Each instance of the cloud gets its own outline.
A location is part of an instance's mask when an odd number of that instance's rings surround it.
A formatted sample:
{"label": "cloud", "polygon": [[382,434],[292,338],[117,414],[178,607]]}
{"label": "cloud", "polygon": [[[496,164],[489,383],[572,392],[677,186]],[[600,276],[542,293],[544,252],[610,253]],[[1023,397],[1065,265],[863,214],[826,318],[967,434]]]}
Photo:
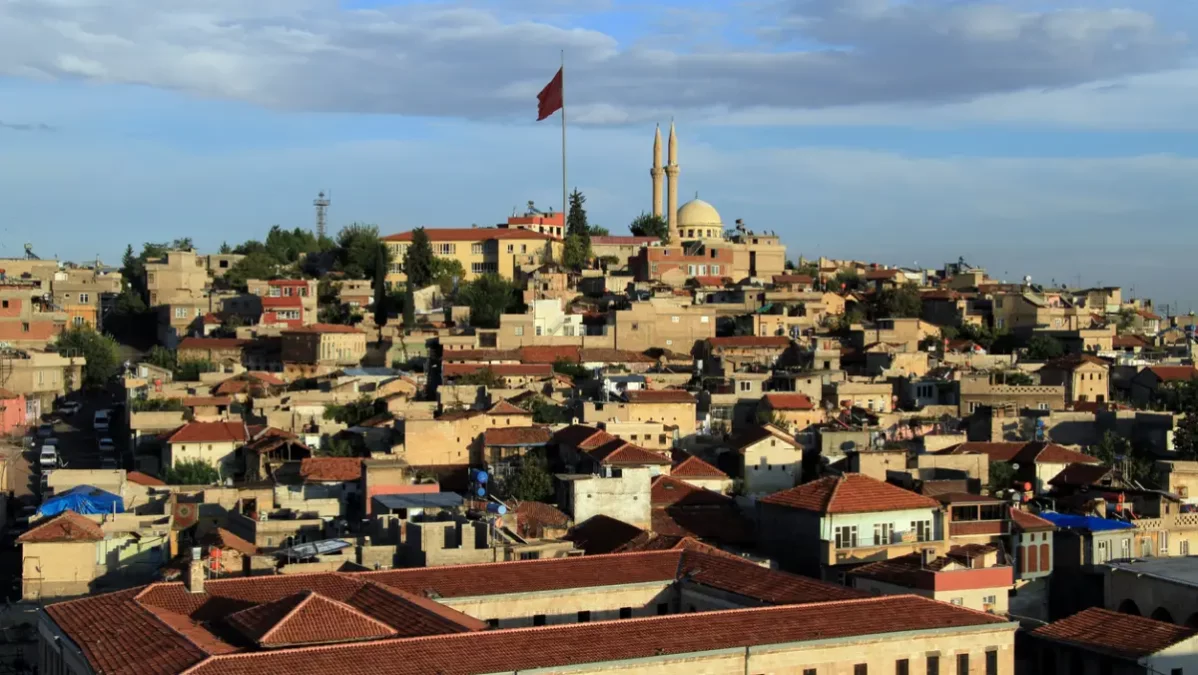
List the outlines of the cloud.
{"label": "cloud", "polygon": [[327,0],[177,0],[167,4],[145,0],[19,0],[0,5],[0,74],[145,85],[286,110],[357,112],[477,119],[529,117],[536,93],[553,72],[560,50],[567,52],[567,99],[577,123],[618,124],[662,117],[663,113],[714,109],[737,112],[756,109],[799,110],[842,106],[941,103],[1041,88],[1062,88],[1170,68],[1179,64],[1187,46],[1184,36],[1159,24],[1150,13],[1116,9],[1056,9],[1020,11],[976,2],[948,3],[937,0],[805,0],[771,5],[757,31],[769,44],[670,51],[671,41],[625,44],[609,33],[530,19],[526,11],[537,6],[559,12],[611,11],[609,3],[596,1],[522,0],[507,14],[499,5],[419,4],[348,11]]}
{"label": "cloud", "polygon": [[43,123],[7,123],[0,120],[0,129],[5,129],[14,131],[35,132],[51,132],[56,130],[56,128]]}

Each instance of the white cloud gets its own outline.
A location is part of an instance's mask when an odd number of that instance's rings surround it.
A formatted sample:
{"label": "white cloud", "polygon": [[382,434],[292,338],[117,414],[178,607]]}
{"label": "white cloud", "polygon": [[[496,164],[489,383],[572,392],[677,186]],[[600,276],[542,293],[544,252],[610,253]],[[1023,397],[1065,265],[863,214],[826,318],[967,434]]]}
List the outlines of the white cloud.
{"label": "white cloud", "polygon": [[[568,101],[580,123],[616,124],[660,117],[663,111],[725,110],[738,114],[757,109],[798,110],[865,105],[923,105],[965,101],[1046,87],[1063,88],[1169,68],[1179,63],[1186,41],[1173,27],[1161,27],[1149,13],[1123,9],[1056,9],[1025,11],[975,2],[945,3],[934,0],[805,0],[784,4],[762,18],[776,47],[726,47],[668,52],[669,39],[647,47],[623,45],[612,34],[529,19],[537,8],[559,17],[611,8],[602,0],[523,0],[512,5],[416,5],[366,10],[344,10],[329,0],[177,0],[167,3],[144,0],[12,0],[0,5],[0,74],[140,84],[289,110],[366,112],[480,119],[529,116],[536,92],[552,73],[560,49],[569,57]],[[665,22],[677,24],[679,17],[664,11]]]}

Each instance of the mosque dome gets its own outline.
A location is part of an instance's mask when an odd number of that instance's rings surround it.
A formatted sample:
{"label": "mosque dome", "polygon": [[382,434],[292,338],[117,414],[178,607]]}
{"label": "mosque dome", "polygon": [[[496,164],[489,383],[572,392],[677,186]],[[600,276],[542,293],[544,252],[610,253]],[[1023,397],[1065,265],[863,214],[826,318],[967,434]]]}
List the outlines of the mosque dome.
{"label": "mosque dome", "polygon": [[723,236],[723,225],[720,214],[711,204],[700,199],[696,198],[682,205],[678,210],[677,215],[678,228],[683,239],[717,239]]}

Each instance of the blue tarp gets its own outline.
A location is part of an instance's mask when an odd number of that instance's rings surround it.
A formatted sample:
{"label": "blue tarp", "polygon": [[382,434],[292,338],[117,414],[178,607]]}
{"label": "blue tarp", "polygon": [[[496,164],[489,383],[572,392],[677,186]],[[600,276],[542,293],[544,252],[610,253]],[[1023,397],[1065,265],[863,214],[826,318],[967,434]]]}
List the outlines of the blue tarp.
{"label": "blue tarp", "polygon": [[1055,512],[1043,511],[1037,514],[1041,518],[1047,520],[1058,527],[1069,528],[1087,529],[1091,531],[1106,531],[1133,528],[1132,524],[1122,521],[1092,516],[1065,514]]}
{"label": "blue tarp", "polygon": [[37,517],[45,517],[57,515],[67,510],[71,510],[81,514],[96,514],[119,513],[124,512],[123,499],[117,495],[92,486],[80,485],[65,492],[55,495],[44,502],[39,508],[37,513]]}

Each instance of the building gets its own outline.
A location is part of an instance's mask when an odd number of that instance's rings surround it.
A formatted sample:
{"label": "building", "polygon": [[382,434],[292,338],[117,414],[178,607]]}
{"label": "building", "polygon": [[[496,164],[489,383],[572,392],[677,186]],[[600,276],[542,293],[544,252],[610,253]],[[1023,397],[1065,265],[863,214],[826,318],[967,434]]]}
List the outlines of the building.
{"label": "building", "polygon": [[1065,385],[1065,400],[1070,403],[1087,402],[1106,403],[1110,398],[1110,365],[1105,361],[1089,354],[1077,354],[1063,357],[1046,363],[1038,372],[1041,385]]}
{"label": "building", "polygon": [[236,451],[243,446],[249,438],[245,423],[239,420],[226,422],[190,422],[167,434],[163,438],[165,454],[162,466],[172,467],[179,463],[198,461],[218,469],[222,478],[238,475],[240,469]]}
{"label": "building", "polygon": [[176,349],[178,362],[197,361],[205,361],[211,363],[227,373],[234,370],[245,362],[245,350],[251,345],[252,341],[233,338],[187,337],[180,341]]}
{"label": "building", "polygon": [[1137,373],[1131,380],[1130,387],[1131,398],[1137,405],[1144,405],[1153,401],[1162,387],[1166,385],[1188,381],[1198,377],[1198,370],[1192,366],[1162,366],[1158,365],[1145,368]]}
{"label": "building", "polygon": [[696,429],[696,411],[697,401],[693,395],[684,390],[630,390],[625,393],[626,401],[599,402],[585,401],[583,411],[583,421],[589,424],[638,422],[639,423],[656,422],[676,428],[679,437],[685,437],[694,434]]}
{"label": "building", "polygon": [[825,412],[805,394],[797,393],[767,393],[762,397],[759,409],[764,418],[794,434],[802,431],[825,420]]}
{"label": "building", "polygon": [[236,673],[502,673],[541,669],[587,673],[616,671],[737,673],[786,672],[815,668],[820,672],[925,672],[929,658],[978,667],[977,673],[1013,674],[1015,624],[1002,618],[914,596],[864,597],[856,591],[774,571],[725,555],[684,549],[635,553],[356,573],[327,573],[204,580],[202,560],[192,564],[184,583],[161,583],[50,606],[39,615],[39,672],[78,675],[101,672],[116,675],[206,675]]}
{"label": "building", "polygon": [[522,230],[551,236],[563,240],[565,236],[565,211],[556,211],[543,212],[535,208],[534,202],[528,201],[528,208],[524,214],[509,216],[505,223],[501,223],[496,226],[501,229]]}
{"label": "building", "polygon": [[1008,595],[1013,585],[1012,567],[1001,560],[998,548],[993,545],[974,544],[954,547],[942,556],[935,556],[928,552],[913,553],[856,567],[848,573],[855,588],[873,593],[896,595],[911,593],[980,611],[1005,614],[1008,608]]}
{"label": "building", "polygon": [[843,573],[858,563],[895,558],[927,550],[944,553],[946,540],[940,505],[936,500],[860,474],[846,474],[823,478],[765,497],[757,502],[760,545],[785,568],[830,580],[843,580]]}
{"label": "building", "polygon": [[[437,257],[460,263],[466,275],[463,281],[470,281],[483,274],[494,273],[508,279],[515,279],[517,271],[526,266],[561,260],[563,245],[560,237],[524,229],[492,228],[429,228],[424,230]],[[383,237],[382,241],[392,252],[392,264],[386,278],[388,284],[404,283],[407,277],[402,270],[402,264],[414,233],[410,231]]]}
{"label": "building", "polygon": [[968,442],[953,445],[936,452],[943,455],[982,454],[988,456],[990,462],[1001,462],[1017,465],[1015,476],[1017,481],[1030,482],[1036,494],[1041,494],[1050,490],[1049,482],[1072,464],[1098,465],[1102,463],[1097,458],[1074,451],[1054,443],[1038,442]]}
{"label": "building", "polygon": [[1091,608],[1031,631],[1026,654],[1021,653],[1019,659],[1031,672],[1052,673],[1109,673],[1113,675],[1181,675],[1192,670],[1198,658],[1198,629],[1099,608]]}
{"label": "building", "polygon": [[802,473],[803,448],[792,436],[781,429],[768,424],[751,426],[738,433],[732,442],[733,452],[724,454],[731,459],[720,463],[733,474],[742,478],[744,493],[752,495],[769,494],[794,487]]}
{"label": "building", "polygon": [[25,399],[25,418],[31,420],[39,419],[41,415],[51,412],[54,403],[57,398],[78,390],[82,387],[82,372],[87,360],[81,356],[30,350],[0,349],[0,387]]}
{"label": "building", "polygon": [[146,284],[149,297],[148,305],[152,307],[177,304],[182,300],[190,301],[205,297],[210,286],[210,280],[205,257],[199,256],[193,251],[171,250],[162,258],[145,262]]}
{"label": "building", "polygon": [[67,327],[69,316],[63,307],[57,305],[49,294],[49,282],[18,279],[0,278],[0,342],[7,343],[8,347],[42,349]]}
{"label": "building", "polygon": [[286,363],[332,367],[359,365],[366,354],[366,335],[356,327],[337,324],[317,324],[288,329],[282,332],[282,360]]}
{"label": "building", "polygon": [[671,300],[654,300],[632,303],[627,309],[615,310],[615,339],[614,348],[628,351],[643,352],[653,347],[683,354],[690,354],[697,343],[715,336],[716,326],[715,312],[710,307],[685,305]]}

